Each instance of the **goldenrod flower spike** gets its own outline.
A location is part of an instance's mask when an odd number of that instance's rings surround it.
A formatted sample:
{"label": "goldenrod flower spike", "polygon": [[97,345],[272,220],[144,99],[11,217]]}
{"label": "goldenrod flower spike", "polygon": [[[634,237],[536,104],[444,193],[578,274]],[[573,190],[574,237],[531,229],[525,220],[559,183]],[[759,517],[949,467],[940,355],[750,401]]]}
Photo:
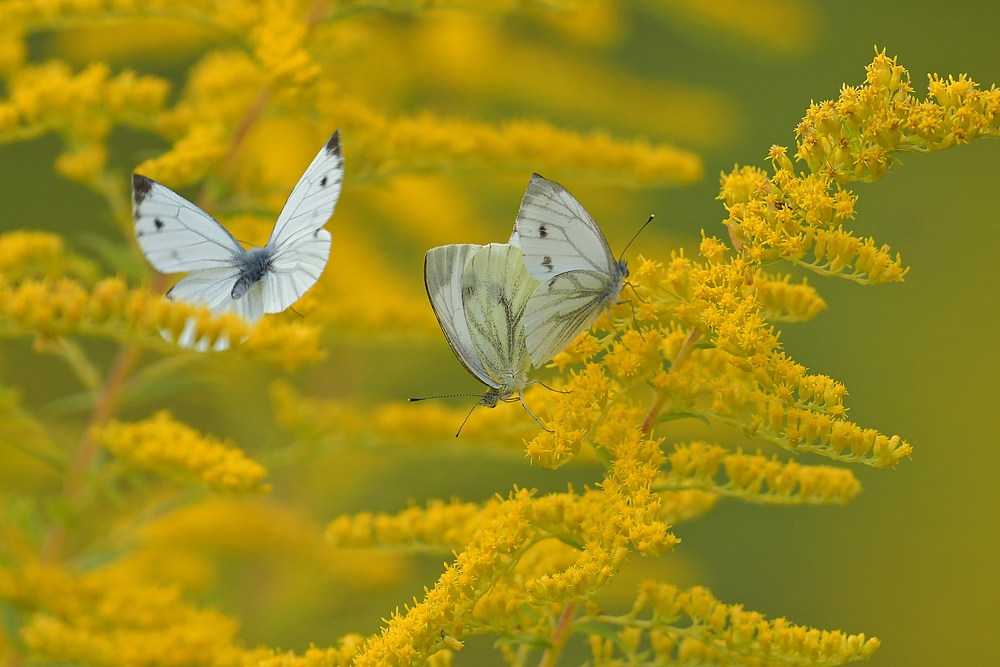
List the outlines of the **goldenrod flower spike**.
{"label": "goldenrod flower spike", "polygon": [[21,637],[33,660],[85,664],[97,667],[112,667],[123,664],[151,666],[155,665],[205,667],[248,664],[261,655],[262,651],[248,651],[236,641],[238,622],[214,611],[198,609],[182,602],[177,588],[157,586],[135,581],[126,571],[113,568],[78,574],[53,566],[29,565],[23,569],[0,569],[0,599],[16,606],[25,614],[26,622],[21,629]]}
{"label": "goldenrod flower spike", "polygon": [[41,232],[18,230],[0,234],[0,281],[7,283],[16,283],[28,278],[39,279],[45,278],[50,280],[68,276],[78,278],[88,283],[94,283],[99,275],[99,269],[94,263],[67,250],[63,238],[56,234]]}
{"label": "goldenrod flower spike", "polygon": [[866,83],[859,87],[844,86],[838,99],[812,105],[796,130],[797,148],[794,158],[805,163],[811,174],[797,173],[783,146],[773,146],[769,154],[775,175],[747,167],[722,176],[722,195],[730,214],[726,224],[739,242],[744,256],[756,263],[784,258],[825,275],[839,275],[867,285],[901,281],[908,269],[903,267],[899,255],[891,256],[888,246],[856,237],[842,225],[854,217],[855,196],[841,186],[855,181],[872,182],[881,179],[902,152],[928,152],[948,148],[979,137],[1000,137],[1000,88],[983,89],[964,75],[946,80],[931,74],[928,98],[922,102],[913,96],[908,72],[881,51],[867,68]]}
{"label": "goldenrod flower spike", "polygon": [[[621,616],[605,616],[595,606],[588,609],[588,614],[577,621],[580,631],[590,635],[595,667],[609,667],[640,658],[639,645],[647,639],[655,657],[651,665],[696,664],[762,664],[837,665],[870,658],[880,645],[878,638],[866,638],[864,634],[849,635],[840,631],[823,631],[793,624],[782,618],[768,620],[761,613],[743,610],[742,605],[727,605],[716,600],[706,588],[698,587],[682,590],[669,584],[647,581],[641,587],[631,612]],[[603,638],[615,629],[623,642]],[[605,632],[587,631],[600,628]]]}
{"label": "goldenrod flower spike", "polygon": [[176,349],[164,340],[161,331],[165,331],[174,339],[193,323],[194,340],[205,340],[209,348],[218,340],[224,338],[235,348],[252,356],[293,368],[320,358],[318,330],[302,323],[285,324],[266,318],[250,329],[238,316],[229,314],[213,317],[208,309],[181,302],[167,301],[143,288],[129,289],[124,280],[117,278],[105,278],[89,289],[74,280],[64,278],[56,280],[26,280],[15,286],[0,282],[0,336],[35,336],[44,341],[74,335],[97,336],[125,342],[132,342],[159,349]]}
{"label": "goldenrod flower spike", "polygon": [[[794,461],[782,463],[775,457],[768,458],[761,455],[746,455],[739,448],[734,455],[720,446],[699,442],[676,446],[667,458],[671,468],[665,471],[663,479],[653,487],[664,490],[696,489],[709,493],[756,503],[773,504],[846,504],[861,491],[860,483],[849,469],[826,466],[803,466]],[[720,482],[717,478],[720,469],[725,471],[726,481]]]}
{"label": "goldenrod flower spike", "polygon": [[162,411],[150,419],[132,424],[115,421],[94,428],[93,439],[102,446],[130,465],[142,470],[164,473],[168,476],[191,476],[199,479],[207,486],[216,491],[234,493],[262,493],[270,491],[270,485],[264,483],[265,468],[250,459],[233,442],[202,435],[193,429],[174,420],[168,412]]}

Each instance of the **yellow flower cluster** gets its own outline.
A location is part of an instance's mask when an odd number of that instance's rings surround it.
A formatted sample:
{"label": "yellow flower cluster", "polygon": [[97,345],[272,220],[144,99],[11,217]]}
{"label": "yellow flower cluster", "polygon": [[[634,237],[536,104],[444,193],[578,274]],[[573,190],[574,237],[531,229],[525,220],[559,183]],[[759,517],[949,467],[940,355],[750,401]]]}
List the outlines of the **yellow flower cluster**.
{"label": "yellow flower cluster", "polygon": [[[677,445],[667,457],[670,467],[655,488],[662,489],[697,489],[726,497],[738,498],[746,501],[773,504],[846,504],[861,491],[860,483],[849,469],[826,466],[803,466],[793,461],[782,463],[775,457],[770,458],[760,455],[748,455],[739,450],[734,454],[719,446],[700,442]],[[725,471],[726,481],[721,483],[716,480],[720,467]]]}
{"label": "yellow flower cluster", "polygon": [[702,163],[695,154],[666,144],[653,145],[644,141],[622,141],[600,132],[583,135],[558,128],[540,121],[519,120],[498,125],[444,118],[427,112],[412,118],[391,118],[370,109],[363,101],[338,93],[322,95],[318,103],[325,115],[339,119],[357,151],[361,169],[384,173],[407,167],[428,168],[450,163],[499,164],[518,169],[539,170],[548,173],[582,172],[596,178],[630,184],[689,183],[696,181],[702,175]]}
{"label": "yellow flower cluster", "polygon": [[97,266],[85,259],[67,251],[62,236],[50,233],[19,230],[0,234],[0,281],[14,283],[27,278],[39,278],[56,279],[67,275],[77,277],[89,283],[95,281],[100,273]]}
{"label": "yellow flower cluster", "polygon": [[104,170],[107,155],[104,143],[113,126],[123,124],[145,129],[152,128],[151,118],[161,110],[166,100],[169,87],[165,80],[151,76],[139,76],[127,70],[113,77],[107,65],[97,62],[76,75],[66,64],[56,61],[44,65],[27,67],[17,72],[8,83],[8,100],[0,103],[0,143],[31,138],[50,132],[60,133],[66,143],[66,150],[57,161],[57,171],[70,178],[85,183],[93,183]]}
{"label": "yellow flower cluster", "polygon": [[108,667],[125,664],[147,667],[157,665],[171,667],[241,667],[260,653],[247,651],[236,643],[237,622],[214,611],[195,608],[182,602],[177,590],[140,583],[113,569],[76,574],[55,567],[32,565],[20,570],[0,569],[0,598],[22,610],[28,618],[21,630],[21,637],[33,659]]}
{"label": "yellow flower cluster", "polygon": [[340,639],[338,648],[328,648],[322,649],[312,646],[301,655],[297,655],[293,652],[277,653],[247,663],[246,667],[352,667],[354,658],[360,650],[364,640],[360,635],[350,634]]}
{"label": "yellow flower cluster", "polygon": [[[846,411],[842,401],[846,388],[826,376],[812,375],[782,352],[776,337],[764,320],[746,265],[739,257],[729,262],[701,264],[676,253],[666,266],[644,260],[635,277],[637,289],[659,319],[669,321],[671,329],[658,331],[663,357],[672,366],[656,373],[651,382],[657,390],[657,400],[646,426],[652,428],[653,420],[697,416],[708,417],[743,428],[747,432],[791,450],[816,452],[837,460],[862,462],[878,467],[891,466],[911,453],[912,447],[897,436],[885,436],[872,429],[863,429],[844,418]],[[690,342],[704,336],[712,342],[708,348],[696,349]],[[683,349],[684,357],[676,363]]]}
{"label": "yellow flower cluster", "polygon": [[446,552],[467,545],[477,527],[496,513],[500,501],[490,501],[481,506],[476,503],[464,503],[453,500],[449,504],[439,500],[430,500],[425,509],[413,505],[397,515],[362,513],[352,516],[342,515],[329,524],[326,537],[334,546],[344,548],[364,548],[373,546],[410,548],[416,550],[438,550]]}
{"label": "yellow flower cluster", "polygon": [[[812,105],[797,129],[797,159],[805,162],[812,174],[798,176],[785,148],[776,145],[769,151],[775,173],[771,178],[762,170],[746,167],[722,176],[722,198],[730,211],[727,223],[737,249],[755,263],[784,258],[823,274],[843,276],[859,282],[877,284],[902,280],[906,272],[898,255],[893,259],[887,245],[878,246],[872,238],[862,240],[843,228],[843,224],[854,217],[855,196],[840,186],[854,181],[873,182],[883,177],[899,152],[926,152],[946,148],[979,137],[1000,137],[1000,89],[983,90],[965,76],[945,80],[931,75],[928,99],[922,102],[912,96],[908,72],[882,51],[868,67],[865,86],[842,88],[839,99]],[[804,258],[811,248],[815,259],[810,262]]]}
{"label": "yellow flower cluster", "polygon": [[[621,641],[616,641],[596,632],[589,632],[595,667],[617,667],[641,656],[639,646],[645,635],[655,658],[652,665],[687,664],[763,664],[839,665],[851,661],[868,659],[881,645],[877,638],[866,638],[864,634],[849,635],[840,631],[823,631],[793,624],[782,618],[767,620],[761,613],[745,610],[742,605],[727,605],[716,600],[707,589],[700,587],[683,590],[668,584],[648,581],[642,585],[631,613],[617,617],[601,615],[595,605],[582,620],[587,624],[579,629],[584,632],[594,625],[616,630]],[[648,619],[639,619],[647,610],[652,614]]]}
{"label": "yellow flower cluster", "polygon": [[762,315],[769,321],[800,322],[810,320],[826,309],[826,303],[804,277],[801,283],[792,283],[790,275],[770,274],[759,269],[754,273],[753,282],[757,298],[762,306]]}
{"label": "yellow flower cluster", "polygon": [[[524,489],[479,511],[474,531],[460,553],[423,600],[392,617],[379,636],[371,638],[355,665],[418,665],[424,657],[447,646],[446,637],[458,639],[471,630],[485,631],[493,623],[504,623],[479,605],[510,615],[524,603],[539,607],[589,598],[602,588],[622,565],[630,547],[649,558],[667,553],[677,541],[660,518],[659,496],[651,488],[663,459],[658,443],[645,437],[638,428],[619,425],[609,427],[599,436],[613,458],[613,470],[598,489],[579,494],[572,492],[535,497]],[[436,540],[463,540],[461,523],[457,531],[445,533],[435,526],[444,517],[467,521],[473,512],[471,506],[454,504],[422,510],[414,508],[403,517],[383,517],[377,526],[371,516],[337,519],[328,533],[343,544],[366,545],[382,535],[406,543],[425,537]],[[509,575],[534,544],[554,537],[578,547],[570,551],[558,571],[547,570],[522,580],[512,588]],[[506,577],[507,584],[501,591],[493,591],[496,584]]]}
{"label": "yellow flower cluster", "polygon": [[262,466],[250,459],[232,442],[202,435],[188,426],[173,419],[167,411],[161,411],[152,418],[132,424],[113,421],[94,427],[93,438],[120,459],[139,469],[198,478],[211,489],[222,492],[239,493],[263,493],[270,491],[270,485],[262,483],[266,472]]}
{"label": "yellow flower cluster", "polygon": [[291,368],[320,358],[319,333],[315,328],[299,323],[280,323],[266,317],[251,329],[237,315],[227,314],[214,317],[208,309],[182,302],[164,300],[143,288],[130,289],[121,278],[105,278],[89,289],[72,279],[26,280],[17,285],[0,283],[0,336],[34,336],[46,340],[72,335],[98,336],[163,349],[167,347],[161,332],[175,340],[188,328],[194,340],[205,341],[208,348],[222,339],[251,356]]}

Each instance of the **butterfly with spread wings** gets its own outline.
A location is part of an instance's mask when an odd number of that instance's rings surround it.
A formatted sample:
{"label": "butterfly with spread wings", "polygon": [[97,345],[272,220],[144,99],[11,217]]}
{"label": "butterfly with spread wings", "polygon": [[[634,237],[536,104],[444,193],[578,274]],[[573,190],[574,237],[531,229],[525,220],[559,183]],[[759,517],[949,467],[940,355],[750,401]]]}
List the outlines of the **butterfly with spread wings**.
{"label": "butterfly with spread wings", "polygon": [[560,352],[580,333],[588,329],[605,310],[617,304],[629,272],[626,260],[616,260],[603,233],[581,204],[562,186],[537,174],[532,176],[522,201],[510,242],[521,247],[527,271],[536,279],[542,282],[529,299],[525,311],[524,321],[527,348],[533,365],[539,367]]}
{"label": "butterfly with spread wings", "polygon": [[433,248],[426,253],[424,271],[426,288],[433,310],[447,341],[463,366],[488,388],[477,405],[493,408],[501,401],[520,400],[525,409],[544,429],[544,424],[524,405],[522,391],[528,385],[527,372],[532,364],[526,349],[523,321],[527,301],[538,283],[526,272],[520,249],[507,244],[490,244],[485,246],[461,244]]}
{"label": "butterfly with spread wings", "polygon": [[[167,293],[166,298],[205,305],[215,313],[233,311],[251,324],[267,313],[279,313],[295,303],[319,278],[328,260],[333,236],[323,227],[333,213],[341,191],[344,168],[338,129],[329,139],[310,164],[286,201],[266,245],[245,250],[224,227],[203,210],[166,187],[144,176],[134,174],[132,182],[134,230],[139,246],[154,267],[162,273],[190,272]],[[191,331],[185,330],[178,343],[191,345]]]}

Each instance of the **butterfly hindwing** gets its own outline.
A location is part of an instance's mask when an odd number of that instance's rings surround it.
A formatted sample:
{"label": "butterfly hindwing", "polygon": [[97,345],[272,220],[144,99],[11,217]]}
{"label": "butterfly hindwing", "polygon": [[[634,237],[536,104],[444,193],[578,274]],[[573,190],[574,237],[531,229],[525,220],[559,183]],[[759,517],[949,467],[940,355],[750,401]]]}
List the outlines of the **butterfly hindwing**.
{"label": "butterfly hindwing", "polygon": [[516,383],[530,363],[526,348],[523,319],[528,300],[537,283],[525,269],[520,249],[507,244],[489,244],[471,258],[466,265],[462,283],[462,301],[471,338],[478,356],[490,377],[502,387],[509,387]]}
{"label": "butterfly hindwing", "polygon": [[166,187],[143,176],[133,174],[133,214],[135,235],[140,247],[153,266],[160,272],[169,273],[238,266],[245,251],[231,234],[203,210]]}
{"label": "butterfly hindwing", "polygon": [[462,299],[462,279],[469,259],[482,250],[483,246],[468,244],[457,244],[432,248],[426,253],[424,265],[425,285],[433,311],[449,344],[461,363],[479,380],[490,387],[497,388],[498,384],[492,379],[480,360],[469,331]]}
{"label": "butterfly hindwing", "polygon": [[239,277],[239,269],[232,267],[226,267],[191,272],[175,284],[166,294],[166,298],[174,300],[204,305],[216,313],[226,311],[233,300],[231,296],[233,287]]}
{"label": "butterfly hindwing", "polygon": [[537,174],[533,174],[522,201],[515,225],[517,242],[523,253],[525,266],[534,278],[540,281],[571,270],[591,270],[611,274],[615,261],[603,233],[580,203],[562,186]]}
{"label": "butterfly hindwing", "polygon": [[527,348],[534,365],[538,367],[560,352],[581,332],[586,330],[600,317],[606,306],[610,277],[602,273],[594,271],[572,271],[556,276],[541,284],[533,293],[527,304],[524,322]]}

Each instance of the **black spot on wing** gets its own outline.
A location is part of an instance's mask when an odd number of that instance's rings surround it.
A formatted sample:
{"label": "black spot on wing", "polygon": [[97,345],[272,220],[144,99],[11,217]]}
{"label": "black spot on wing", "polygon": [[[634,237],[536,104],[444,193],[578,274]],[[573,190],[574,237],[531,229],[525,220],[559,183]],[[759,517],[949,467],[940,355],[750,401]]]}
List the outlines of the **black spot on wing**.
{"label": "black spot on wing", "polygon": [[550,256],[544,256],[542,263],[541,261],[542,266],[546,267],[549,272],[553,271],[553,265],[552,260]]}
{"label": "black spot on wing", "polygon": [[325,175],[321,178],[320,183],[321,187],[325,187],[327,185],[328,179],[326,175]]}
{"label": "black spot on wing", "polygon": [[325,147],[327,154],[341,156],[341,149],[339,137],[339,129],[332,134]]}
{"label": "black spot on wing", "polygon": [[161,219],[157,218],[155,219],[154,220],[154,225],[157,230],[161,230],[165,225],[165,224]]}
{"label": "black spot on wing", "polygon": [[542,238],[546,238],[548,235],[547,228],[545,224],[541,224],[539,227],[539,237]]}

